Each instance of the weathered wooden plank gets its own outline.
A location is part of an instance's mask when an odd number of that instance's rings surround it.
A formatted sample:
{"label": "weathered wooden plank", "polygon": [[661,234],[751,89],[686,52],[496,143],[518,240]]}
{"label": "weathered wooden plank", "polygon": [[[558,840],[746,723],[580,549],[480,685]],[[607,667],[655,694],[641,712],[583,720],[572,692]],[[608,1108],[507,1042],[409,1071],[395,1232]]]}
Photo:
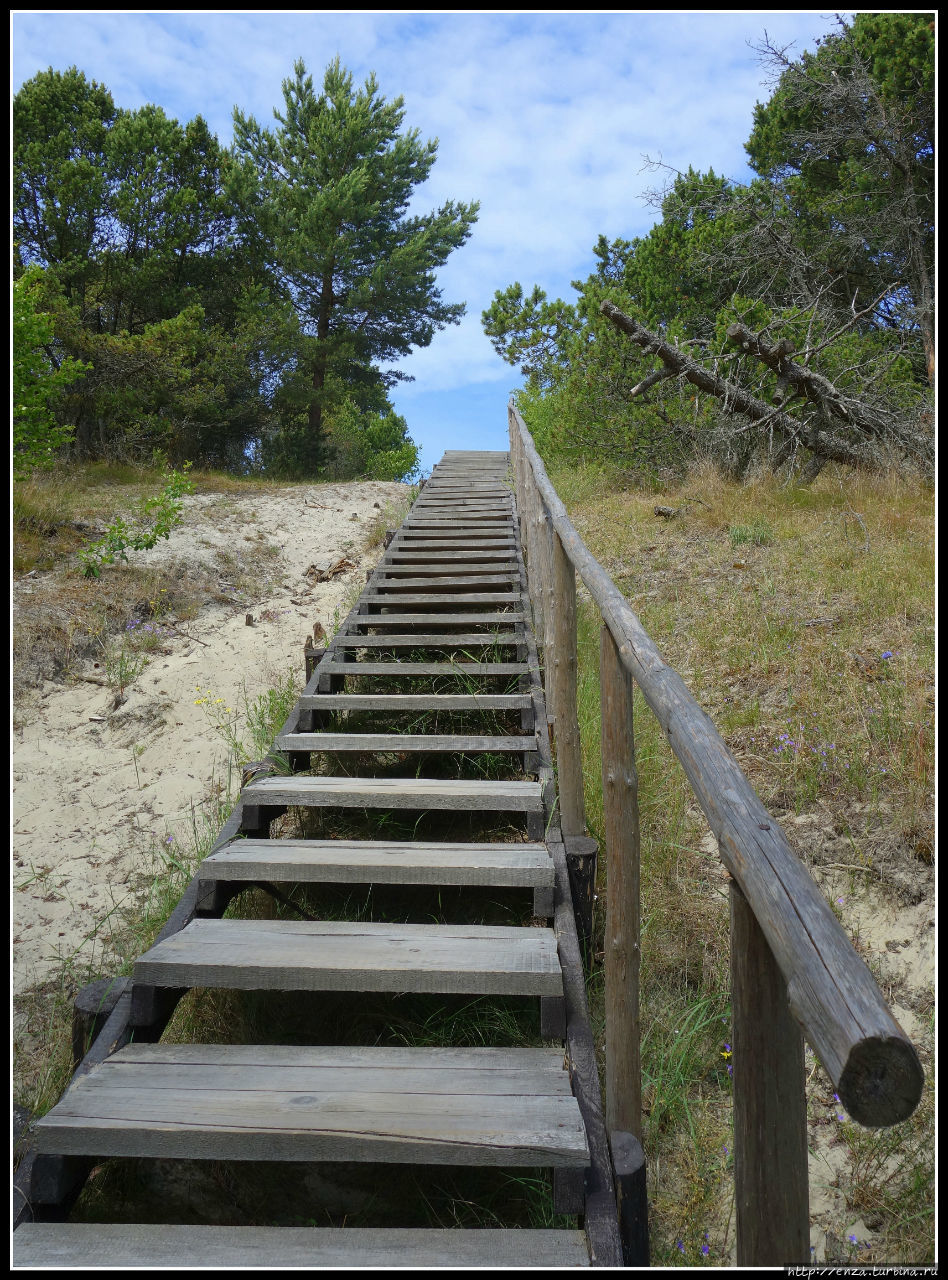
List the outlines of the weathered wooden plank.
{"label": "weathered wooden plank", "polygon": [[397,625],[422,626],[428,625],[445,629],[444,635],[449,637],[453,634],[447,628],[474,625],[493,627],[500,625],[513,626],[524,623],[525,616],[521,611],[506,612],[462,613],[457,614],[422,612],[404,613],[390,612],[367,615],[355,615],[346,625],[346,631],[353,627],[377,628]]}
{"label": "weathered wooden plank", "polygon": [[553,884],[553,865],[547,848],[541,844],[420,842],[305,841],[281,839],[265,840],[235,840],[203,861],[197,873],[202,880],[263,881],[279,883],[361,883],[450,884],[540,887]]}
{"label": "weathered wooden plank", "polygon": [[[561,1052],[547,1048],[459,1047],[278,1045],[258,1044],[241,1045],[186,1043],[167,1045],[135,1043],[125,1046],[121,1059],[109,1058],[114,1066],[177,1062],[188,1065],[203,1064],[210,1066],[243,1064],[276,1068],[307,1066],[323,1069],[409,1072],[399,1080],[410,1083],[427,1080],[427,1072],[435,1073],[424,1087],[429,1092],[442,1088],[452,1093],[451,1072],[475,1070],[486,1074],[478,1082],[482,1094],[505,1089],[505,1080],[519,1076],[537,1086],[537,1093],[570,1092]],[[358,1076],[352,1087],[358,1089]]]}
{"label": "weathered wooden plank", "polygon": [[12,1237],[14,1268],[127,1268],[243,1270],[248,1269],[373,1268],[553,1268],[590,1266],[585,1234],[577,1230],[417,1229],[246,1227],[92,1223],[25,1223]]}
{"label": "weathered wooden plank", "polygon": [[434,499],[476,500],[513,501],[510,489],[495,481],[485,480],[463,482],[447,479],[426,487],[426,492],[430,492]]}
{"label": "weathered wooden plank", "polygon": [[[75,1084],[55,1107],[36,1123],[37,1145],[44,1151],[98,1155],[130,1155],[213,1159],[338,1160],[497,1165],[584,1166],[589,1155],[578,1106],[571,1094],[551,1090],[548,1070],[517,1069],[515,1049],[503,1065],[496,1057],[490,1070],[481,1072],[474,1093],[470,1071],[478,1069],[477,1050],[457,1051],[457,1057],[426,1068],[422,1049],[406,1071],[391,1066],[390,1050],[365,1050],[361,1065],[344,1049],[336,1069],[313,1069],[313,1088],[283,1087],[280,1079],[287,1073],[298,1083],[300,1055],[282,1049],[265,1056],[266,1086],[262,1089],[241,1087],[240,1064],[263,1060],[262,1046],[220,1046],[211,1065],[191,1066],[188,1086],[176,1085],[174,1067],[195,1061],[184,1052],[206,1046],[152,1045],[145,1061],[122,1050]],[[171,1066],[160,1088],[151,1085],[156,1065]],[[329,1048],[318,1051],[328,1059],[333,1051]]]}
{"label": "weathered wooden plank", "polygon": [[509,647],[522,643],[522,634],[492,631],[479,633],[437,633],[388,634],[379,636],[345,635],[336,636],[335,648],[421,648],[505,645]]}
{"label": "weathered wooden plank", "polygon": [[[491,995],[562,995],[562,980],[554,935],[549,929],[488,926],[421,925],[336,921],[256,920],[196,920],[189,927],[146,952],[134,965],[133,980],[144,985],[279,990],[465,993]],[[266,1087],[263,1076],[257,1086],[247,1079],[246,1087]]]}
{"label": "weathered wooden plank", "polygon": [[491,498],[475,499],[456,496],[439,495],[428,500],[417,503],[413,509],[414,513],[449,515],[456,513],[466,518],[470,517],[479,518],[485,515],[505,519],[510,515],[513,509],[512,499],[507,500]]}
{"label": "weathered wooden plank", "polygon": [[442,605],[469,607],[476,604],[495,605],[508,604],[512,606],[522,606],[522,597],[520,592],[488,592],[411,594],[409,595],[380,593],[370,588],[365,591],[361,597],[362,603],[374,608],[397,606],[400,610],[407,606],[444,604]]}
{"label": "weathered wooden plank", "polygon": [[397,548],[388,552],[383,558],[382,564],[402,563],[411,564],[420,562],[434,564],[477,563],[499,561],[515,563],[517,558],[515,549],[512,544],[508,547],[489,548],[478,550],[410,550]]}
{"label": "weathered wooden plank", "polygon": [[415,752],[517,753],[536,750],[536,738],[492,736],[414,734],[330,733],[311,732],[279,735],[274,744],[281,751],[369,752],[392,753]]}
{"label": "weathered wooden plank", "polygon": [[507,551],[516,548],[516,541],[512,532],[474,538],[454,538],[449,534],[414,532],[401,530],[390,544],[389,549],[432,552],[450,551],[464,549],[474,551]]}
{"label": "weathered wooden plank", "polygon": [[516,558],[511,556],[499,557],[475,562],[460,562],[448,557],[442,562],[427,562],[418,559],[402,564],[387,558],[380,562],[375,571],[376,578],[409,577],[421,577],[464,578],[485,576],[507,578],[518,569]]}
{"label": "weathered wooden plank", "polygon": [[440,590],[438,589],[496,586],[500,586],[519,582],[519,575],[514,573],[486,573],[473,570],[469,573],[456,573],[446,574],[440,569],[430,577],[415,575],[388,580],[384,575],[375,575],[372,582],[373,594],[383,591],[390,593],[423,589]]}
{"label": "weathered wooden plank", "polygon": [[364,807],[428,809],[541,811],[542,807],[541,787],[539,783],[514,781],[425,779],[421,778],[391,779],[304,776],[262,779],[247,786],[242,793],[243,803],[269,805]]}
{"label": "weathered wooden plank", "polygon": [[447,532],[451,537],[469,536],[482,538],[510,532],[512,528],[512,520],[502,520],[495,517],[485,517],[479,521],[470,516],[462,520],[432,515],[420,515],[407,519],[403,527],[406,532],[427,530],[437,532]]}
{"label": "weathered wooden plank", "polygon": [[517,710],[531,707],[531,696],[527,694],[392,694],[374,692],[369,694],[329,694],[301,695],[298,701],[299,708],[326,711],[385,711],[462,710]]}

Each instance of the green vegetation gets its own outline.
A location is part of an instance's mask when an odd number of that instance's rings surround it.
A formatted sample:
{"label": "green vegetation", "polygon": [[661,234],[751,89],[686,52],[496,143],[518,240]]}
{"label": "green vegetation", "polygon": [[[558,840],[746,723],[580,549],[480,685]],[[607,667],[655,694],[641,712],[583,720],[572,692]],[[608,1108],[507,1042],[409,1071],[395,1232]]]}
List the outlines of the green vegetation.
{"label": "green vegetation", "polygon": [[237,196],[238,223],[248,241],[264,227],[264,242],[256,246],[268,277],[279,282],[278,297],[298,324],[295,370],[285,377],[281,391],[290,412],[274,447],[285,456],[284,465],[302,465],[310,475],[324,461],[325,421],[333,409],[372,418],[361,435],[367,445],[385,418],[385,379],[377,365],[428,344],[435,331],[462,318],[464,305],[443,303],[433,273],[469,237],[478,207],[449,201],[433,215],[408,218],[405,213],[415,188],[429,176],[437,154],[437,142],[421,143],[416,131],[403,132],[403,99],[385,102],[372,75],[358,93],[338,57],[327,69],[320,95],[300,59],[283,87],[285,105],[272,132],[235,109],[235,169],[232,189]]}
{"label": "green vegetation", "polygon": [[47,353],[54,337],[52,317],[38,309],[36,286],[44,273],[35,265],[14,282],[13,299],[13,467],[15,476],[20,477],[39,467],[50,467],[58,449],[68,443],[72,434],[71,424],[56,423],[52,407],[60,392],[81,376],[88,366],[69,357],[55,364]]}
{"label": "green vegetation", "polygon": [[[669,664],[678,670],[722,734],[728,747],[873,966],[888,953],[882,943],[860,938],[858,904],[887,920],[898,909],[906,922],[882,937],[908,937],[933,893],[934,805],[933,494],[918,480],[827,471],[808,489],[786,488],[765,471],[737,486],[706,464],[663,490],[660,501],[682,509],[675,521],[655,520],[655,493],[629,485],[620,470],[559,466],[551,476],[585,542],[618,582]],[[735,1230],[728,1223],[733,1165],[730,1107],[729,963],[726,876],[691,789],[652,713],[637,691],[634,703],[642,830],[642,996],[644,1116],[654,1264],[720,1264],[727,1261]],[[862,1220],[873,1234],[852,1247],[850,1262],[917,1262],[933,1259],[933,989],[914,984],[895,966],[883,976],[882,991],[913,1020],[904,1024],[923,1057],[929,1085],[913,1118],[889,1130],[869,1131],[837,1115],[832,1086],[808,1052],[814,1187],[828,1183],[837,1202],[828,1221],[842,1242],[852,1224]],[[588,823],[594,834],[602,832],[597,610],[579,604],[579,701]],[[602,974],[597,965],[589,981],[597,1043],[602,1042]],[[593,951],[603,947],[600,915]]]}
{"label": "green vegetation", "polygon": [[300,61],[284,85],[285,111],[273,133],[235,110],[235,147],[223,148],[200,116],[183,126],[153,103],[132,111],[116,107],[109,91],[76,68],[38,73],[14,98],[15,449],[17,470],[24,473],[55,458],[149,460],[157,450],[175,466],[190,458],[199,466],[277,476],[400,479],[417,471],[417,449],[386,393],[399,376],[382,366],[430,342],[436,330],[460,320],[465,306],[443,302],[433,274],[469,236],[478,206],[449,201],[433,214],[406,214],[415,189],[432,172],[438,145],[403,127],[403,99],[384,101],[372,76],[359,91],[337,59],[327,69],[319,94]]}
{"label": "green vegetation", "polygon": [[[739,478],[760,461],[811,480],[829,460],[883,470],[892,465],[933,474],[934,172],[934,25],[930,14],[860,14],[820,41],[817,53],[793,62],[765,43],[759,50],[776,83],[771,99],[757,107],[746,150],[757,177],[744,188],[710,171],[669,174],[670,184],[654,197],[662,218],[646,236],[630,240],[600,236],[593,250],[597,264],[570,304],[516,283],[498,292],[481,319],[496,351],[527,378],[517,399],[543,457],[590,462],[607,457],[648,478],[670,467],[681,475],[696,458],[708,457]],[[649,332],[642,350],[600,312],[607,300]],[[705,375],[702,385],[654,356],[658,340]],[[755,397],[757,416],[737,415],[728,388]],[[725,381],[712,391],[707,374]]]}
{"label": "green vegetation", "polygon": [[180,522],[183,506],[180,500],[183,495],[193,491],[194,486],[187,474],[192,464],[185,463],[181,473],[173,469],[159,494],[141,497],[136,504],[132,525],[120,515],[115,518],[103,537],[78,553],[86,576],[100,577],[102,566],[115,563],[117,559],[127,562],[129,550],[144,550],[153,548],[160,539],[167,539],[172,529]]}

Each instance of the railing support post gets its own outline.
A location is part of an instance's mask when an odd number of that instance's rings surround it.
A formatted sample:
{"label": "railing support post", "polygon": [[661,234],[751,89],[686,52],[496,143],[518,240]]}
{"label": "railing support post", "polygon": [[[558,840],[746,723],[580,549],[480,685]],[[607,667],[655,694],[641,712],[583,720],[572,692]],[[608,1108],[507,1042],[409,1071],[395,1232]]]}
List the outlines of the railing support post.
{"label": "railing support post", "polygon": [[542,519],[542,501],[532,471],[527,469],[527,499],[530,535],[529,540],[528,585],[533,611],[534,628],[538,646],[544,648],[546,640],[546,607],[544,567],[544,548],[542,544],[546,531]]}
{"label": "railing support post", "polygon": [[606,1116],[608,1129],[629,1132],[641,1140],[641,1080],[639,1034],[639,991],[640,939],[639,934],[640,852],[637,773],[634,760],[633,681],[623,664],[609,628],[603,625],[601,633],[600,681],[601,685],[603,805],[607,863],[607,907],[605,941],[606,1050]]}
{"label": "railing support post", "polygon": [[632,1134],[619,1131],[610,1131],[609,1138],[616,1186],[619,1229],[622,1242],[624,1265],[630,1267],[647,1267],[649,1263],[649,1247],[646,1184],[646,1159],[640,1140]]}
{"label": "railing support post", "polygon": [[618,1193],[619,1226],[626,1265],[648,1265],[648,1237],[645,1153],[642,1148],[639,1000],[640,938],[640,847],[637,774],[635,764],[632,678],[623,664],[617,646],[606,624],[602,626],[600,647],[601,735],[604,823],[607,863],[607,908],[605,932],[606,1120]]}
{"label": "railing support post", "polygon": [[557,533],[551,529],[551,603],[550,616],[552,637],[546,674],[547,699],[553,722],[561,827],[564,837],[584,836],[586,828],[583,788],[582,758],[577,705],[577,687],[578,669],[575,573]]}
{"label": "railing support post", "polygon": [[635,735],[632,724],[632,678],[623,666],[609,627],[602,627],[600,649],[601,708],[603,712],[603,799],[606,857],[605,982],[605,1114],[607,1127],[642,1137],[642,1089],[640,1057],[638,1053],[638,888],[640,845],[638,838],[638,782],[635,759]]}
{"label": "railing support post", "polygon": [[790,1013],[786,982],[749,904],[735,880],[730,884],[730,910],[735,1189],[738,1266],[799,1265],[809,1262],[808,1168],[803,1037],[799,1026]]}

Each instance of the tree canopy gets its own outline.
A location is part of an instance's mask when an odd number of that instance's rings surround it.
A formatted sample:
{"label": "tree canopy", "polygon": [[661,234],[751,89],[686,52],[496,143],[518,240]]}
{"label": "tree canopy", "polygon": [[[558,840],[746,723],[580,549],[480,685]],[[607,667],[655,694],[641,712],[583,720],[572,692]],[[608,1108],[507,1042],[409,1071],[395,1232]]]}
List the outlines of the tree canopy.
{"label": "tree canopy", "polygon": [[435,270],[470,236],[478,205],[449,202],[433,213],[409,216],[408,206],[416,187],[427,179],[437,156],[437,141],[422,142],[417,130],[403,130],[403,98],[385,102],[372,75],[358,91],[337,57],[327,69],[318,95],[301,59],[295,64],[293,77],[283,82],[284,111],[275,113],[276,129],[267,129],[235,109],[235,151],[242,164],[236,172],[239,208],[262,229],[265,266],[280,295],[295,311],[301,336],[300,357],[309,383],[305,398],[306,428],[300,442],[315,462],[323,449],[325,416],[338,402],[339,389],[351,381],[390,383],[402,375],[383,371],[378,366],[429,344],[437,330],[462,318],[465,305],[445,303],[436,284]]}
{"label": "tree canopy", "polygon": [[[481,320],[496,350],[527,378],[520,398],[533,414],[540,444],[554,452],[610,457],[636,467],[680,464],[705,451],[739,472],[761,454],[777,465],[798,459],[812,476],[828,457],[855,463],[906,461],[930,471],[933,447],[929,389],[934,377],[934,52],[931,14],[862,14],[819,42],[817,52],[794,60],[765,41],[759,52],[774,76],[771,99],[757,106],[746,152],[758,176],[743,186],[709,172],[676,173],[660,197],[661,219],[646,236],[630,240],[600,236],[594,248],[595,270],[586,280],[573,282],[575,301],[549,300],[542,289],[525,290],[519,283],[498,291]],[[752,429],[731,412],[737,401],[774,406]],[[815,372],[786,398],[788,371],[800,365]],[[809,398],[818,374],[834,391]]]}
{"label": "tree canopy", "polygon": [[[77,69],[42,72],[21,87],[14,99],[14,276],[42,268],[33,285],[43,317],[47,407],[63,430],[59,439],[80,456],[163,454],[241,470],[252,464],[287,474],[318,476],[330,464],[338,436],[340,457],[366,470],[414,469],[418,456],[403,419],[395,420],[385,391],[401,376],[384,368],[460,318],[465,305],[443,301],[435,272],[470,235],[478,205],[449,202],[430,214],[409,214],[409,202],[436,162],[437,144],[403,127],[403,100],[384,101],[373,76],[358,91],[337,57],[327,69],[320,94],[300,61],[284,86],[284,108],[270,131],[235,109],[235,147],[223,148],[200,116],[183,125],[152,103],[131,111],[117,108],[108,90]],[[51,380],[64,361],[74,377]]]}

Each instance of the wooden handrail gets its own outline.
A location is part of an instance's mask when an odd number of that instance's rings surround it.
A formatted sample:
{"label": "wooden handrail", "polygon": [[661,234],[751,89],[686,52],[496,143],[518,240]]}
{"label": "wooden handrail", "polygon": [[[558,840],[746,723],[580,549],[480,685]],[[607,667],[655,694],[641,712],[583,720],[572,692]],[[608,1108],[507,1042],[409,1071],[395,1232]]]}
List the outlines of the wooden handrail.
{"label": "wooden handrail", "polygon": [[923,1071],[916,1051],[890,1011],[865,962],[858,955],[821,893],[787,842],[778,823],[768,813],[715,728],[676,672],[664,662],[654,642],[604,569],[590,553],[566,513],[517,409],[510,405],[511,427],[560,542],[600,611],[618,649],[622,663],[638,683],[684,769],[719,844],[722,860],[746,897],[787,981],[791,1010],[829,1074],[850,1114],[863,1125],[886,1126],[907,1119],[922,1096]]}
{"label": "wooden handrail", "polygon": [[[641,1132],[638,1045],[638,817],[630,686],[621,693],[620,671],[633,678],[660,724],[703,809],[731,879],[732,1037],[734,1044],[735,1187],[739,1265],[809,1262],[803,1038],[814,1048],[850,1115],[864,1126],[889,1126],[909,1118],[920,1099],[925,1078],[919,1057],[821,893],[682,679],[665,661],[633,610],[574,528],[515,405],[509,405],[511,454],[535,611],[546,642],[547,666],[568,670],[576,655],[558,653],[557,644],[575,644],[575,627],[557,633],[556,618],[571,601],[559,598],[551,567],[551,547],[564,556],[583,581],[602,617],[602,728],[604,799],[609,888],[605,948],[607,1089],[606,1108],[616,1147]],[[580,756],[567,727],[570,750],[557,758],[561,794],[581,790]],[[563,702],[569,716],[576,703]]]}

